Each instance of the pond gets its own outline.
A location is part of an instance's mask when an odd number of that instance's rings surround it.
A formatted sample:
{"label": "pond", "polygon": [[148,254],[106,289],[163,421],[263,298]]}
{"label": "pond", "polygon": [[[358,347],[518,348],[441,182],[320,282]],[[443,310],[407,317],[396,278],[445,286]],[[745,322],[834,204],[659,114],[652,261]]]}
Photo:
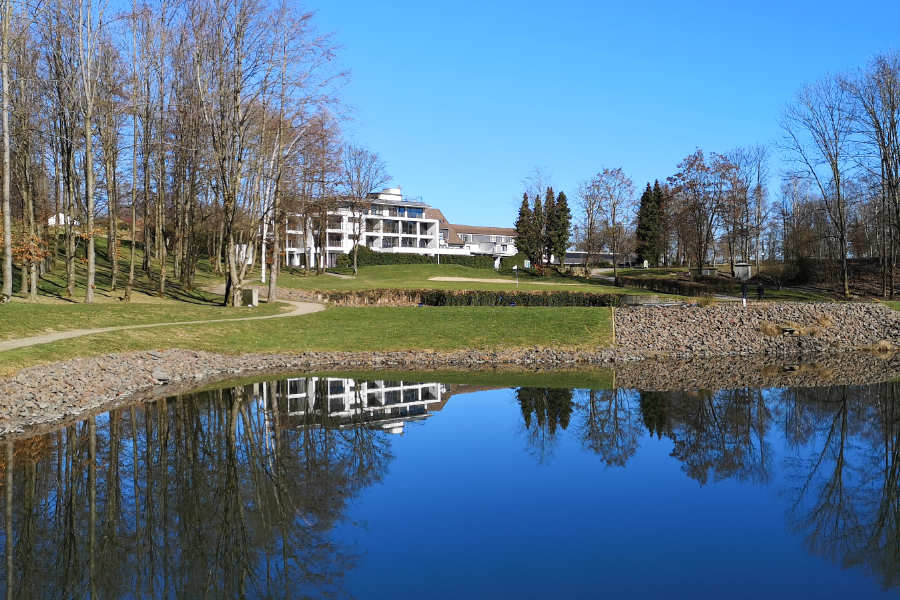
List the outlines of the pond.
{"label": "pond", "polygon": [[670,392],[542,386],[535,377],[521,387],[465,375],[449,383],[419,382],[420,377],[368,373],[358,377],[304,376],[241,383],[114,410],[38,435],[0,442],[3,569],[2,585],[9,598],[237,598],[563,598],[604,597],[859,598],[898,596],[900,586],[900,382],[853,386]]}

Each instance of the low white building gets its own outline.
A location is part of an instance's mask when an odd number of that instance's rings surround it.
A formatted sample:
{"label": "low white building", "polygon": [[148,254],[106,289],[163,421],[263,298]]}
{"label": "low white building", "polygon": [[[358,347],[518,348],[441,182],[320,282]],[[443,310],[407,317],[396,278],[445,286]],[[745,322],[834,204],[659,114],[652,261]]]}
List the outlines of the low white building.
{"label": "low white building", "polygon": [[79,226],[78,220],[72,217],[67,216],[64,212],[60,212],[53,216],[49,217],[47,221],[47,225],[51,227],[60,226],[64,225],[68,223],[74,226]]}
{"label": "low white building", "polygon": [[328,214],[324,253],[317,246],[317,231],[314,223],[298,215],[289,216],[287,220],[285,247],[285,258],[287,266],[316,265],[319,255],[324,254],[326,267],[336,267],[338,255],[352,253],[355,236],[359,233],[360,245],[379,252],[416,254],[428,256],[459,255],[491,255],[499,264],[499,257],[515,255],[515,231],[511,229],[450,225],[441,212],[420,201],[412,201],[404,198],[399,188],[390,188],[370,195],[357,214],[349,202],[343,203]]}

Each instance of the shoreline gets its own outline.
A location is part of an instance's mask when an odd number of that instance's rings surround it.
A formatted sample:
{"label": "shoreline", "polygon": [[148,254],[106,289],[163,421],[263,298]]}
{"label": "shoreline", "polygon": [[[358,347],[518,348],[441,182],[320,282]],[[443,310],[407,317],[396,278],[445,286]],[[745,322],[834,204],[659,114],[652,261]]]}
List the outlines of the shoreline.
{"label": "shoreline", "polygon": [[71,359],[24,368],[0,381],[0,437],[80,417],[98,409],[185,392],[222,379],[319,371],[384,370],[440,371],[445,370],[543,371],[612,369],[617,387],[646,389],[698,389],[786,385],[845,384],[900,378],[900,313],[880,304],[847,303],[763,303],[746,306],[731,305],[619,308],[613,314],[614,347],[590,349],[523,348],[497,350],[311,351],[258,354],[227,354],[179,349],[139,351]]}
{"label": "shoreline", "polygon": [[309,352],[293,354],[259,354],[229,355],[185,350],[143,351],[75,359],[29,367],[0,382],[0,438],[5,439],[35,435],[107,410],[172,396],[239,377],[265,378],[323,371],[334,372],[415,370],[417,377],[432,371],[438,379],[441,373],[458,370],[510,373],[548,373],[579,370],[611,370],[615,387],[651,391],[718,389],[784,386],[859,385],[900,378],[900,353],[851,352],[824,354],[781,354],[710,356],[633,356],[610,349],[595,352],[542,349],[521,350],[438,352]]}

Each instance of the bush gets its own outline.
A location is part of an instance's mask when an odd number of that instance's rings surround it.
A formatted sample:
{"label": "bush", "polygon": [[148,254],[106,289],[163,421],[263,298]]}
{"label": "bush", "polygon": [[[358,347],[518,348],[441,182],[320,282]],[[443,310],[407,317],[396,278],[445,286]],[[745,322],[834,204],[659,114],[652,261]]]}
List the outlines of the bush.
{"label": "bush", "polygon": [[525,272],[525,262],[529,260],[527,256],[522,252],[518,252],[516,255],[509,257],[502,257],[499,271],[506,273],[513,273],[513,266],[517,266],[520,272]]}
{"label": "bush", "polygon": [[[438,261],[436,257],[410,253],[388,253],[375,251],[363,246],[358,246],[357,266],[372,266],[410,264],[437,264]],[[441,256],[440,264],[454,264],[476,268],[493,268],[494,260],[492,256]],[[338,255],[337,268],[352,268],[353,257],[352,253]]]}
{"label": "bush", "polygon": [[398,305],[453,306],[539,306],[566,307],[596,307],[619,306],[621,296],[613,294],[599,294],[584,292],[556,291],[540,292],[443,290],[415,290],[377,289],[345,292],[317,292],[319,298],[329,302],[344,305]]}

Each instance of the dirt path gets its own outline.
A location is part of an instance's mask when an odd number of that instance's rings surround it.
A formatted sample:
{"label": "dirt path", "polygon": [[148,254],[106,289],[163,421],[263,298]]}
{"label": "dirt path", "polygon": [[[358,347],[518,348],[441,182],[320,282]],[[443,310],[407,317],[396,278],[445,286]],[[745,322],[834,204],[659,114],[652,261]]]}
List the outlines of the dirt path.
{"label": "dirt path", "polygon": [[[478,278],[456,277],[445,277],[435,276],[428,279],[429,281],[452,282],[470,282],[493,283],[515,283],[515,279],[493,278]],[[578,286],[583,284],[567,283],[539,282],[523,280],[521,284],[536,285],[563,286]]]}
{"label": "dirt path", "polygon": [[29,337],[13,339],[0,342],[0,352],[94,334],[125,330],[143,329],[157,327],[248,321],[257,320],[282,318],[305,315],[324,310],[325,306],[317,303],[282,300],[286,304],[290,305],[294,308],[290,311],[273,315],[224,319],[196,320],[192,321],[170,322],[83,329],[55,332]]}

